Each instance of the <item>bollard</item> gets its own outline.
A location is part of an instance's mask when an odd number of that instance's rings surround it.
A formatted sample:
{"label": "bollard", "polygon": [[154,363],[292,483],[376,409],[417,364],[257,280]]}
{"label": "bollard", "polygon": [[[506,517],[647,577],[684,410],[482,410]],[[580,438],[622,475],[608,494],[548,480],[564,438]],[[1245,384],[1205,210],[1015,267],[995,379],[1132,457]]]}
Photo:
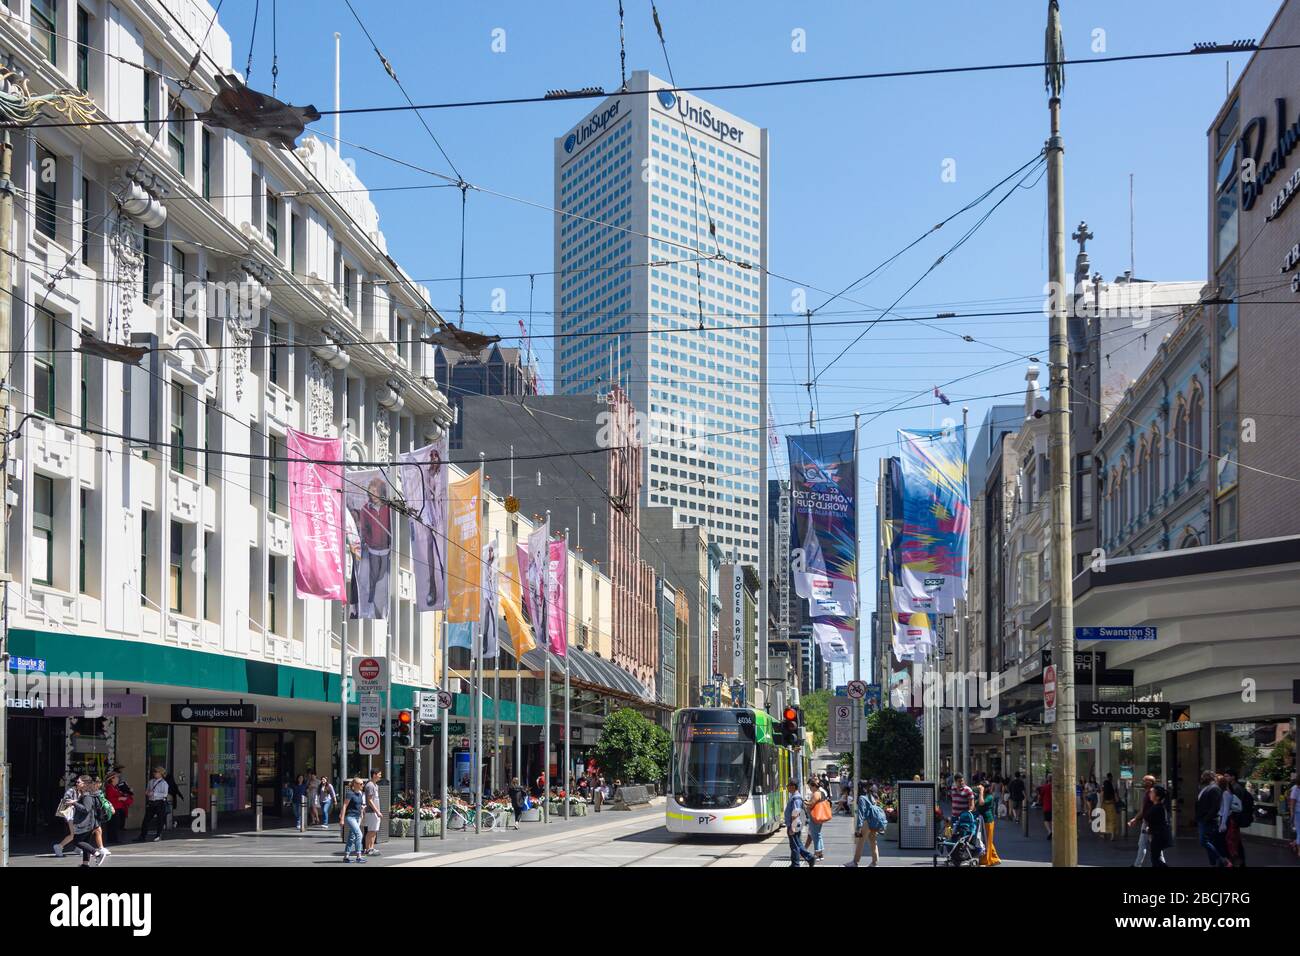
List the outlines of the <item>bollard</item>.
{"label": "bollard", "polygon": [[218,801],[215,793],[210,796],[208,818],[208,832],[215,833],[218,828]]}
{"label": "bollard", "polygon": [[307,808],[304,796],[297,801],[298,811],[298,828],[299,832],[306,832],[307,824]]}
{"label": "bollard", "polygon": [[260,794],[256,796],[255,805],[255,832],[262,832],[263,828],[263,798]]}

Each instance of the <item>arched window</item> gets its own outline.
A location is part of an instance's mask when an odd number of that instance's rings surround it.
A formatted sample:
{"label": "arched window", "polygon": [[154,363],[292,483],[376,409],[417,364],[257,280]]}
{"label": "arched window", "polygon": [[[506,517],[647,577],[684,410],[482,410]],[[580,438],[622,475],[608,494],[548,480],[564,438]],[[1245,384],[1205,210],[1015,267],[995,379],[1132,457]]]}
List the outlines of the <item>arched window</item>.
{"label": "arched window", "polygon": [[1200,542],[1199,537],[1196,532],[1188,529],[1185,534],[1179,546],[1180,549],[1194,548],[1200,546]]}
{"label": "arched window", "polygon": [[1202,392],[1198,382],[1193,380],[1192,389],[1188,413],[1188,433],[1187,466],[1190,473],[1199,467],[1204,453],[1203,402]]}
{"label": "arched window", "polygon": [[1157,425],[1152,432],[1150,446],[1150,467],[1148,477],[1150,501],[1153,506],[1158,505],[1163,491],[1160,433]]}
{"label": "arched window", "polygon": [[1130,519],[1130,475],[1127,460],[1122,460],[1120,468],[1118,494],[1117,531],[1123,531]]}
{"label": "arched window", "polygon": [[1138,463],[1135,479],[1137,490],[1138,512],[1139,517],[1144,516],[1148,510],[1151,503],[1149,482],[1147,478],[1150,467],[1149,451],[1144,437],[1140,443]]}
{"label": "arched window", "polygon": [[1180,398],[1176,414],[1173,434],[1174,446],[1172,450],[1173,460],[1173,478],[1175,484],[1179,483],[1186,477],[1188,457],[1188,424],[1186,407]]}

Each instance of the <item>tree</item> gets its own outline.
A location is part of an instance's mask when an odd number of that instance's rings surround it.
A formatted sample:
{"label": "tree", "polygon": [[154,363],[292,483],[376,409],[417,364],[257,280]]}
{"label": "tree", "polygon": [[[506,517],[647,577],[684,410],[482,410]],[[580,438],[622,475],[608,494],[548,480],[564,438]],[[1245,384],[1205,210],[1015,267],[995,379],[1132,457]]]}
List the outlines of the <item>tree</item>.
{"label": "tree", "polygon": [[829,707],[832,694],[827,690],[818,690],[803,697],[800,702],[800,706],[803,710],[805,727],[814,734],[814,748],[819,750],[825,746],[828,738]]}
{"label": "tree", "polygon": [[1268,755],[1264,757],[1254,769],[1252,776],[1257,779],[1282,781],[1289,780],[1296,772],[1296,766],[1293,756],[1295,752],[1295,734],[1289,734],[1272,746]]}
{"label": "tree", "polygon": [[[923,739],[915,718],[906,712],[885,708],[872,713],[867,720],[868,738],[862,745],[862,770],[864,778],[885,782],[909,779],[921,771],[924,757]],[[852,756],[847,754],[842,760],[851,766]]]}
{"label": "tree", "polygon": [[656,733],[656,729],[669,736],[632,708],[622,708],[607,717],[593,755],[597,763],[608,778],[619,779],[626,783],[647,783],[662,779],[668,758],[663,741]]}

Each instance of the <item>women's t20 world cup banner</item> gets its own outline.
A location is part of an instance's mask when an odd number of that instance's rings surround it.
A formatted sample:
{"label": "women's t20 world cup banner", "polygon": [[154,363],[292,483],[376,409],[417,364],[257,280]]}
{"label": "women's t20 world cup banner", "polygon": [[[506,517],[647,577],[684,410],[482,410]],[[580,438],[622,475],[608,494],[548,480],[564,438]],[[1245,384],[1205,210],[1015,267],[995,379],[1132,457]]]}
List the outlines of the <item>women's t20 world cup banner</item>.
{"label": "women's t20 world cup banner", "polygon": [[787,436],[788,452],[791,468],[791,498],[797,546],[792,553],[792,569],[796,593],[809,601],[811,617],[857,617],[857,576],[855,546],[856,524],[856,464],[854,458],[854,431],[834,433]]}
{"label": "women's t20 world cup banner", "polygon": [[954,614],[957,599],[965,596],[969,534],[969,494],[965,461],[965,436],[963,426],[941,429],[899,430],[902,482],[902,525],[898,540],[901,588],[912,601],[921,602],[932,599],[935,613]]}

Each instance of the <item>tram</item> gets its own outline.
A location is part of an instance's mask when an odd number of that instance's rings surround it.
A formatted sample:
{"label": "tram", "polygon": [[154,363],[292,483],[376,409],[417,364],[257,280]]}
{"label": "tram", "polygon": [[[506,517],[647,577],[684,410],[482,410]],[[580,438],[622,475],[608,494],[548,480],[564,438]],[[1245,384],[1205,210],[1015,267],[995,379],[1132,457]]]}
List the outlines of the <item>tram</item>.
{"label": "tram", "polygon": [[807,778],[807,761],[800,751],[778,742],[774,732],[777,722],[766,712],[749,708],[688,708],[675,711],[672,721],[673,752],[666,806],[666,830],[679,834],[767,835],[781,828],[788,780]]}

